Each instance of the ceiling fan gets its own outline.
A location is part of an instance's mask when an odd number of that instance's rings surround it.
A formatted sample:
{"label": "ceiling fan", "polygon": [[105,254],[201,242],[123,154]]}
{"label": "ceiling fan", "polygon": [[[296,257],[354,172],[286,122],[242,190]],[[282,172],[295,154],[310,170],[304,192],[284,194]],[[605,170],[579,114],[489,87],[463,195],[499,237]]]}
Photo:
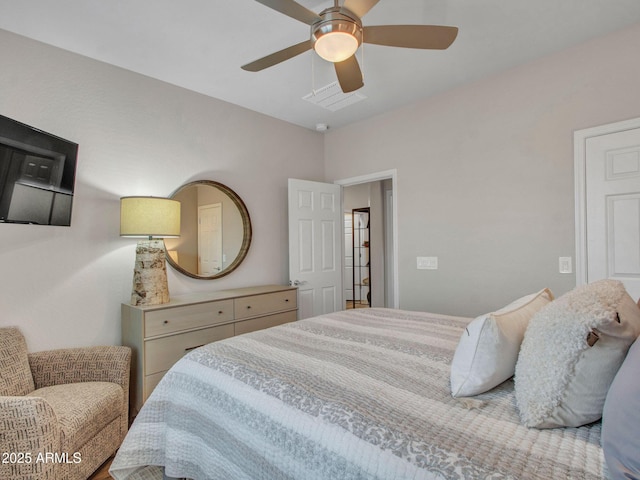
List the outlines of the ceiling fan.
{"label": "ceiling fan", "polygon": [[294,57],[306,51],[313,49],[322,58],[333,63],[341,89],[345,93],[357,90],[364,85],[361,69],[355,56],[356,51],[362,43],[366,43],[398,47],[425,49],[446,49],[452,44],[458,33],[458,27],[430,25],[397,25],[363,26],[361,19],[380,0],[345,0],[343,5],[339,6],[338,0],[334,0],[334,6],[326,9],[317,14],[292,0],[255,0],[260,3],[277,11],[309,25],[311,29],[310,39],[284,49],[242,66],[244,70],[254,72],[262,70]]}

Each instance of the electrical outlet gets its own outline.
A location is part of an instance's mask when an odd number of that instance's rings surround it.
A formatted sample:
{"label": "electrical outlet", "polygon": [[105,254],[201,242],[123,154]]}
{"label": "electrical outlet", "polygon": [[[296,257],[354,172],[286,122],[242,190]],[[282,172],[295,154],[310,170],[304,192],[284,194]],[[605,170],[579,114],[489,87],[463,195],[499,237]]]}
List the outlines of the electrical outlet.
{"label": "electrical outlet", "polygon": [[569,274],[572,273],[572,258],[570,257],[559,257],[559,273]]}
{"label": "electrical outlet", "polygon": [[438,257],[417,257],[417,269],[421,269],[436,270],[438,269]]}

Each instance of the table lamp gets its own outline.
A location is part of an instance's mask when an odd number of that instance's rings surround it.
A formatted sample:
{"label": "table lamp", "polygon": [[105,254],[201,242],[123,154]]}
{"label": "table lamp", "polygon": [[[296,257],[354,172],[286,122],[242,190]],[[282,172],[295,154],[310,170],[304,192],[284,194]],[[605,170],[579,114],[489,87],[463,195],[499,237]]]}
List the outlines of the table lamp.
{"label": "table lamp", "polygon": [[178,237],[180,233],[180,202],[172,199],[156,197],[130,196],[121,198],[120,235],[127,237],[144,237],[146,240],[139,240],[136,249],[136,254],[131,301],[131,305],[153,305],[167,303],[169,299],[169,292],[166,271],[164,237]]}

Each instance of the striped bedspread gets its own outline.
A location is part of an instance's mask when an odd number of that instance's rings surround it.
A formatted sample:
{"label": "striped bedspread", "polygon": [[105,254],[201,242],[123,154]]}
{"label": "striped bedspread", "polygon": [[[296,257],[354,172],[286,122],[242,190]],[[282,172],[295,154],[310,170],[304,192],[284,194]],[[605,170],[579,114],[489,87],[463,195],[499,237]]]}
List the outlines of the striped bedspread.
{"label": "striped bedspread", "polygon": [[452,399],[449,389],[449,367],[457,342],[469,319],[389,309],[359,309],[330,314],[232,338],[202,347],[183,358],[168,372],[143,407],[112,464],[111,473],[117,480],[177,478],[234,480],[283,479],[317,480],[378,479],[605,479],[599,423],[587,427],[546,430],[527,429],[520,424],[515,408],[512,380],[470,401]]}

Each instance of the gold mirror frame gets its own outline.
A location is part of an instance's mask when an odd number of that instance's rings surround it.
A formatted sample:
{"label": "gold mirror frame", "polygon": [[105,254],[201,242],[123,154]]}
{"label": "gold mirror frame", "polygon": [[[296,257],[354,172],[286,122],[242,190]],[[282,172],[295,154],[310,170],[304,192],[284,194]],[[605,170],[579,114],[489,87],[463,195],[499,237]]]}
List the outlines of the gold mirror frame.
{"label": "gold mirror frame", "polygon": [[[227,196],[233,203],[238,210],[242,221],[242,231],[243,229],[242,241],[237,255],[229,264],[220,271],[212,275],[200,275],[185,268],[175,261],[169,252],[171,249],[166,246],[167,240],[171,243],[174,239],[165,239],[166,260],[174,269],[183,274],[192,278],[207,280],[211,280],[223,277],[234,271],[241,263],[247,255],[252,239],[252,228],[249,213],[242,199],[231,189],[225,185],[214,181],[206,180],[198,180],[183,185],[172,193],[169,198],[175,198],[175,196],[189,188],[204,186],[209,186],[218,190]],[[181,228],[186,228],[183,224]]]}

